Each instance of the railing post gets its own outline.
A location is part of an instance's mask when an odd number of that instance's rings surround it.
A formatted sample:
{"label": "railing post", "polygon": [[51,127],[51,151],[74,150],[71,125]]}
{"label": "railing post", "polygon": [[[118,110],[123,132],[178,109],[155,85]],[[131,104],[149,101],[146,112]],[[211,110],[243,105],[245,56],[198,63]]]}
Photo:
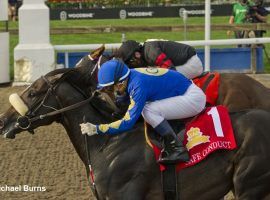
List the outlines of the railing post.
{"label": "railing post", "polygon": [[251,47],[251,71],[254,75],[257,71],[257,50],[256,52],[257,48],[257,45],[252,44]]}
{"label": "railing post", "polygon": [[[209,41],[211,37],[211,1],[209,0],[205,0],[205,41]],[[210,49],[210,45],[208,44],[209,45],[205,45],[205,50],[204,54],[205,58],[205,71],[210,71],[210,59],[211,61],[210,55],[211,57]]]}
{"label": "railing post", "polygon": [[69,53],[67,52],[64,53],[65,64],[65,68],[69,68]]}
{"label": "railing post", "polygon": [[9,71],[10,66],[9,61],[9,41],[8,22],[8,0],[0,0],[0,22],[4,22],[6,25],[4,32],[0,31],[0,83],[5,83],[10,82]]}

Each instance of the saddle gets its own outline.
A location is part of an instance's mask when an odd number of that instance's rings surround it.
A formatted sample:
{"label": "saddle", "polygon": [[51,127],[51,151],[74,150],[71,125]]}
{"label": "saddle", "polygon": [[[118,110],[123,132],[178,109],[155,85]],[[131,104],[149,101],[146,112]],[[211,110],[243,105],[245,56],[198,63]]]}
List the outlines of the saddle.
{"label": "saddle", "polygon": [[206,95],[206,99],[207,105],[211,105],[212,106],[216,105],[216,104],[218,97],[218,91],[220,79],[220,74],[216,72],[204,72],[201,76],[194,78],[193,81],[197,86],[201,88]]}

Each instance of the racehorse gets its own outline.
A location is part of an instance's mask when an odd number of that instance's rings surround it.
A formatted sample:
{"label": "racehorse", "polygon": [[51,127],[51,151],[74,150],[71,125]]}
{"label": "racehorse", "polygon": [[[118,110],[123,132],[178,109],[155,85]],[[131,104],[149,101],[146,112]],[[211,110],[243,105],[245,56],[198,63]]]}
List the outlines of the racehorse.
{"label": "racehorse", "polygon": [[[114,122],[109,110],[105,109],[107,104],[96,95],[88,94],[78,86],[78,69],[74,70],[60,70],[52,72],[38,79],[22,93],[13,106],[0,116],[0,126],[1,134],[8,138],[15,138],[16,134],[26,130],[31,132],[40,126],[48,125],[55,121],[61,123],[65,129],[75,149],[85,166],[88,176],[92,177],[91,181],[95,183],[91,188],[97,199],[130,200],[163,200],[163,197],[159,167],[155,161],[152,149],[148,146],[144,136],[143,122],[138,122],[133,130],[116,136],[97,135],[90,137],[81,135],[79,124],[86,121],[96,124]],[[190,200],[197,199],[203,200],[220,199],[232,189],[237,200],[252,200],[256,199],[265,200],[270,199],[270,133],[270,113],[262,110],[252,110],[235,113],[230,115],[238,147],[235,151],[228,151],[220,150],[213,153],[200,163],[192,167],[183,169],[178,175],[178,190],[180,199]],[[26,108],[24,116],[19,108]]]}
{"label": "racehorse", "polygon": [[[266,87],[259,82],[248,76],[244,74],[238,73],[220,73],[220,80],[218,88],[218,98],[216,104],[219,105],[224,105],[231,111],[238,111],[246,109],[255,108],[262,109],[270,111],[270,88]],[[95,78],[89,79],[91,72],[95,74],[97,73],[98,69],[97,65],[93,65],[92,60],[98,60],[98,63],[101,64],[112,57],[102,55],[106,47],[102,46],[95,50],[88,55],[84,57],[77,63],[76,68],[80,68],[82,75],[85,79],[85,84],[88,84],[94,87],[95,87],[97,82]],[[91,84],[88,83],[91,82]]]}

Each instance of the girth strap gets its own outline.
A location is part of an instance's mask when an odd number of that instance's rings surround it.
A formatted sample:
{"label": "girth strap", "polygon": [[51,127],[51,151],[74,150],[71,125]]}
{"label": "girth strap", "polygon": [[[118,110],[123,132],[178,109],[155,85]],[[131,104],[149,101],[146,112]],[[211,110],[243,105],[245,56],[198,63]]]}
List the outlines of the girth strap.
{"label": "girth strap", "polygon": [[177,182],[177,180],[176,165],[174,164],[172,165],[166,165],[166,169],[163,171],[162,172],[162,185],[163,189],[164,197],[165,200],[178,200]]}

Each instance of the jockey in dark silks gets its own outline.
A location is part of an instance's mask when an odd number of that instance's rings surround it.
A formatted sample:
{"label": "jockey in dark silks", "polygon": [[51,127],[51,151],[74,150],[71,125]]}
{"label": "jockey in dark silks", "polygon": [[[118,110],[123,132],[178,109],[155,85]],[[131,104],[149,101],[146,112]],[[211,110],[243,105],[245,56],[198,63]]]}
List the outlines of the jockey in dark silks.
{"label": "jockey in dark silks", "polygon": [[190,79],[194,78],[202,74],[203,70],[202,62],[198,57],[194,48],[188,45],[179,43],[172,41],[165,41],[161,40],[151,41],[146,41],[143,45],[133,40],[129,40],[123,43],[116,53],[116,57],[122,58],[127,65],[133,68],[137,67],[156,66],[163,68],[171,69],[175,69],[181,73],[185,76]]}
{"label": "jockey in dark silks", "polygon": [[130,103],[126,113],[122,119],[108,124],[103,124],[95,125],[88,122],[81,124],[81,128],[82,134],[87,134],[90,136],[96,134],[107,134],[112,135],[131,130],[141,114],[147,123],[149,123],[164,139],[164,146],[159,162],[164,163],[175,163],[181,161],[188,161],[189,159],[188,152],[171,127],[167,120],[188,118],[196,115],[202,111],[205,107],[206,97],[202,90],[181,74],[172,70],[157,68],[143,68],[129,69],[126,64],[116,59],[113,59],[103,64],[98,73],[98,87],[102,89],[116,93],[121,95],[125,94],[129,97]]}

